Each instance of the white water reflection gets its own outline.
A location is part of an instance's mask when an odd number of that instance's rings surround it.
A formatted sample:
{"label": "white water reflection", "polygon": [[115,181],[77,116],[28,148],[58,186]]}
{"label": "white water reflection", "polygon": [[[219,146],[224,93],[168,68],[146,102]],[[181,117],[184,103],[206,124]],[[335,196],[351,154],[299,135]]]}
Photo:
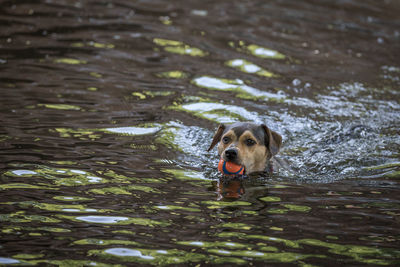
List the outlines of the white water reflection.
{"label": "white water reflection", "polygon": [[20,261],[15,259],[3,257],[0,257],[0,264],[15,264],[20,263]]}
{"label": "white water reflection", "polygon": [[29,170],[16,170],[12,171],[12,173],[18,176],[29,175],[37,174],[36,172]]}
{"label": "white water reflection", "polygon": [[159,131],[160,129],[160,127],[147,127],[149,128],[143,127],[118,127],[114,128],[107,128],[104,130],[113,133],[121,134],[126,135],[144,135],[153,134]]}
{"label": "white water reflection", "polygon": [[126,256],[135,257],[139,257],[143,259],[147,259],[150,260],[154,259],[154,257],[147,255],[143,255],[141,251],[133,249],[123,248],[111,248],[104,251],[106,253],[117,256]]}
{"label": "white water reflection", "polygon": [[[193,83],[197,86],[211,90],[232,91],[243,95],[240,95],[245,98],[259,98],[265,100],[282,100],[287,97],[282,93],[273,93],[262,91],[256,88],[246,85],[242,80],[238,79],[233,80],[223,79],[207,76],[204,76],[193,79]],[[251,71],[255,71],[255,65],[249,67]]]}
{"label": "white water reflection", "polygon": [[247,111],[245,108],[233,105],[229,105],[218,103],[205,103],[201,102],[199,103],[194,103],[183,105],[182,106],[183,109],[196,115],[221,123],[232,123],[238,121],[252,121],[258,123],[262,123],[257,113]]}
{"label": "white water reflection", "polygon": [[117,223],[120,221],[130,220],[129,219],[128,217],[110,216],[78,216],[80,217],[76,217],[76,219],[87,222],[96,223],[101,223],[106,224]]}

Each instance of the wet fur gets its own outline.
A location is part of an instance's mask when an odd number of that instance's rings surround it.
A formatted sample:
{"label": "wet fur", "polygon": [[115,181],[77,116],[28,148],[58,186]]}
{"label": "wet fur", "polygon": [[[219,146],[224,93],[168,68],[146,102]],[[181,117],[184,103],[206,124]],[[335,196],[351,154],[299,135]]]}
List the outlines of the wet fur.
{"label": "wet fur", "polygon": [[[208,150],[209,152],[218,142],[218,153],[221,158],[226,161],[230,161],[237,164],[245,166],[246,174],[265,171],[267,163],[278,153],[282,143],[282,137],[277,133],[271,130],[265,124],[258,125],[253,123],[243,122],[240,122],[229,125],[220,124],[214,136],[211,144]],[[234,150],[236,154],[234,158],[227,156],[227,151],[232,151]],[[249,140],[254,140],[250,142],[253,144],[249,145]],[[229,139],[229,143],[225,141]]]}

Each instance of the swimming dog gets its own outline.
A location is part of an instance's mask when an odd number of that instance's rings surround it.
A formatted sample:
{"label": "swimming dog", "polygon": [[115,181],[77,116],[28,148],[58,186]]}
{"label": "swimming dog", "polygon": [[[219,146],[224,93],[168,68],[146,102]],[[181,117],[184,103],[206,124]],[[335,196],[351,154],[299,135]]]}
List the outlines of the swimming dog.
{"label": "swimming dog", "polygon": [[210,151],[218,142],[218,155],[225,161],[232,162],[245,167],[245,174],[249,174],[257,172],[263,172],[265,171],[272,172],[272,168],[270,162],[273,157],[278,153],[282,143],[282,139],[281,135],[271,130],[264,124],[259,125],[254,123],[246,122],[238,122],[228,125],[220,124],[216,132],[215,133],[211,144],[207,151]]}

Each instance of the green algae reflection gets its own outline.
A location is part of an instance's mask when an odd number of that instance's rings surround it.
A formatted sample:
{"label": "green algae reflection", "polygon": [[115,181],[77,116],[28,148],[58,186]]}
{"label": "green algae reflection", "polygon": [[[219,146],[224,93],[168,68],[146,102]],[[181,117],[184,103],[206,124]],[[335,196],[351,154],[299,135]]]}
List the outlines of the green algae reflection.
{"label": "green algae reflection", "polygon": [[80,140],[91,140],[93,141],[98,139],[102,136],[94,130],[86,129],[80,129],[60,128],[54,128],[56,129],[51,129],[50,132],[55,132],[59,133],[60,136],[64,138],[70,138],[72,137],[77,138]]}
{"label": "green algae reflection", "polygon": [[400,178],[400,162],[392,162],[394,163],[389,163],[381,165],[368,167],[363,168],[364,170],[369,171],[376,171],[385,172],[380,175],[383,177],[391,178],[393,179]]}
{"label": "green algae reflection", "polygon": [[87,62],[88,61],[75,59],[71,58],[59,58],[61,59],[56,59],[55,58],[54,63],[67,64],[73,65],[86,64]]}
{"label": "green algae reflection", "polygon": [[96,245],[100,246],[119,245],[132,245],[136,246],[141,245],[137,242],[128,240],[107,240],[99,239],[87,238],[89,239],[84,239],[78,240],[73,242],[74,245]]}
{"label": "green algae reflection", "polygon": [[53,199],[63,201],[69,202],[82,201],[89,201],[94,199],[90,198],[89,198],[77,196],[56,196],[54,197],[53,198]]}
{"label": "green algae reflection", "polygon": [[176,244],[182,245],[198,247],[207,248],[216,248],[220,247],[234,249],[239,249],[248,248],[249,246],[250,245],[233,242],[219,241],[214,242],[200,241],[180,241]]}
{"label": "green algae reflection", "polygon": [[212,209],[217,209],[227,207],[247,206],[251,206],[252,204],[252,203],[244,201],[213,201],[209,200],[211,201],[203,201],[200,203],[207,205],[207,208]]}
{"label": "green algae reflection", "polygon": [[207,55],[207,52],[205,52],[197,48],[193,47],[190,46],[182,42],[174,40],[163,39],[159,38],[155,38],[154,37],[153,42],[158,45],[164,47],[164,50],[168,52],[177,54],[194,56],[203,57]]}
{"label": "green algae reflection", "polygon": [[163,221],[158,221],[146,218],[133,217],[119,216],[110,216],[112,215],[104,216],[95,215],[79,216],[75,217],[73,216],[61,215],[57,215],[58,218],[66,219],[74,221],[108,225],[109,224],[126,225],[130,225],[132,224],[137,225],[141,225],[150,227],[154,227],[158,226],[163,227],[170,225],[170,223]]}
{"label": "green algae reflection", "polygon": [[391,265],[396,263],[399,264],[400,262],[400,250],[393,249],[389,248],[380,248],[363,246],[353,245],[346,245],[331,243],[313,239],[303,239],[298,241],[299,243],[327,248],[329,248],[329,252],[335,254],[347,256],[352,258],[356,261],[362,263],[368,264],[383,265]]}
{"label": "green algae reflection", "polygon": [[301,205],[288,204],[284,204],[283,206],[291,211],[304,212],[308,212],[312,209],[310,207]]}
{"label": "green algae reflection", "polygon": [[0,203],[0,204],[5,205],[16,205],[20,207],[21,208],[36,208],[49,211],[62,212],[100,212],[100,213],[104,212],[108,212],[110,210],[100,209],[96,209],[88,208],[83,205],[75,204],[74,205],[70,204],[66,204],[60,205],[61,204],[44,203],[32,201],[25,201],[21,202],[6,202]]}
{"label": "green algae reflection", "polygon": [[187,78],[189,75],[190,74],[177,70],[173,71],[170,71],[157,73],[156,76],[160,78],[176,79],[180,79]]}
{"label": "green algae reflection", "polygon": [[248,53],[253,55],[254,56],[265,59],[277,59],[279,60],[284,59],[287,57],[285,55],[275,50],[265,47],[254,44],[245,44],[245,42],[241,41],[237,44],[233,42],[229,42],[230,46],[235,48],[239,51]]}
{"label": "green algae reflection", "polygon": [[140,191],[148,193],[156,193],[156,194],[160,193],[160,191],[152,187],[141,185],[123,185],[125,186],[121,186],[109,187],[92,189],[88,191],[88,192],[101,195],[111,194],[118,195],[132,195],[132,192],[129,191]]}
{"label": "green algae reflection", "polygon": [[[85,171],[80,170],[68,169],[57,169],[59,170],[49,169],[42,169],[41,174],[45,174],[46,178],[51,178],[48,176],[54,174],[60,177],[51,177],[56,185],[69,186],[79,186],[91,184],[107,183],[109,181],[103,178],[98,177],[95,175]],[[52,172],[56,171],[56,173]]]}
{"label": "green algae reflection", "polygon": [[208,256],[202,254],[192,253],[187,252],[174,249],[169,250],[157,249],[129,248],[121,247],[115,247],[102,250],[90,250],[88,254],[91,256],[99,256],[102,258],[113,260],[121,260],[127,262],[139,264],[163,265],[176,264],[182,264],[192,262],[198,262],[202,261],[207,260]]}
{"label": "green algae reflection", "polygon": [[0,214],[0,222],[17,223],[31,223],[34,221],[36,221],[44,223],[57,223],[61,222],[60,220],[50,217],[38,215],[28,215],[23,211],[19,211],[14,213],[8,214]]}
{"label": "green algae reflection", "polygon": [[175,179],[187,182],[187,183],[197,187],[204,187],[204,186],[209,184],[209,180],[205,178],[202,172],[188,170],[176,169],[162,169],[163,172],[167,174],[172,175]]}
{"label": "green algae reflection", "polygon": [[0,190],[17,189],[48,189],[46,190],[50,189],[57,190],[56,188],[52,188],[47,186],[43,186],[27,184],[23,183],[9,183],[7,184],[1,184],[0,186]]}
{"label": "green algae reflection", "polygon": [[[108,183],[109,181],[96,175],[86,171],[76,169],[56,168],[45,166],[39,165],[37,166],[33,166],[37,168],[30,171],[32,173],[23,172],[16,172],[21,170],[8,171],[4,174],[8,176],[15,177],[22,177],[43,178],[51,180],[55,185],[62,186],[80,186],[84,185],[93,184]],[[34,188],[39,190],[40,188]]]}
{"label": "green algae reflection", "polygon": [[92,47],[96,48],[111,49],[115,47],[115,45],[106,43],[102,43],[91,41],[89,42],[83,43],[79,42],[71,44],[72,47],[80,47],[78,48],[85,47]]}
{"label": "green algae reflection", "polygon": [[306,259],[312,257],[319,257],[324,258],[324,256],[320,255],[303,254],[290,252],[266,253],[268,252],[254,251],[250,250],[234,251],[213,249],[207,251],[220,255],[239,256],[249,258],[271,262],[277,262],[284,263],[295,262]]}
{"label": "green algae reflection", "polygon": [[393,168],[400,168],[400,162],[395,162],[393,163],[389,163],[381,165],[368,167],[364,167],[363,169],[366,170],[376,170],[389,169],[389,170]]}
{"label": "green algae reflection", "polygon": [[263,197],[258,200],[260,200],[266,202],[277,202],[281,201],[281,198],[280,197],[268,196],[267,197]]}
{"label": "green algae reflection", "polygon": [[280,59],[284,59],[285,57],[286,56],[282,54],[275,50],[264,47],[258,45],[252,44],[248,45],[243,47],[253,55],[261,58]]}
{"label": "green algae reflection", "polygon": [[33,232],[38,231],[56,233],[67,233],[71,232],[71,230],[63,228],[55,227],[44,226],[40,227],[29,227],[25,226],[23,227],[9,226],[1,229],[1,232],[8,234],[13,234],[11,233],[18,234],[22,231],[28,231]]}
{"label": "green algae reflection", "polygon": [[[325,257],[320,255],[315,255],[295,253],[284,252],[280,252],[276,247],[268,246],[262,243],[258,243],[257,245],[250,244],[246,244],[234,242],[224,242],[218,241],[214,242],[200,241],[181,241],[176,243],[180,245],[184,245],[188,246],[199,247],[208,253],[215,254],[226,257],[228,256],[232,257],[250,258],[256,260],[261,260],[271,262],[294,262],[311,257]],[[240,260],[239,258],[236,259]]]}
{"label": "green algae reflection", "polygon": [[158,209],[159,210],[164,210],[168,211],[171,210],[171,211],[175,210],[179,210],[193,212],[200,212],[201,210],[197,208],[185,207],[174,205],[159,205],[154,207]]}
{"label": "green algae reflection", "polygon": [[26,265],[31,265],[48,266],[69,267],[91,266],[108,267],[123,267],[123,265],[115,264],[109,264],[98,262],[97,262],[90,260],[76,260],[66,259],[64,260],[34,260],[26,261]]}
{"label": "green algae reflection", "polygon": [[100,256],[101,258],[113,260],[121,260],[128,263],[135,264],[146,264],[158,266],[171,265],[182,265],[200,262],[205,262],[205,264],[221,264],[226,263],[245,264],[247,260],[231,257],[220,257],[216,255],[213,255],[184,251],[176,249],[151,249],[135,248],[115,247],[102,250],[93,250],[89,251],[89,256]]}
{"label": "green algae reflection", "polygon": [[78,106],[65,104],[38,104],[39,107],[44,107],[50,109],[67,110],[80,110],[82,109]]}
{"label": "green algae reflection", "polygon": [[242,223],[236,223],[228,222],[230,223],[226,223],[220,224],[219,223],[218,228],[230,228],[238,230],[250,230],[255,227],[250,225]]}
{"label": "green algae reflection", "polygon": [[[356,261],[364,264],[389,265],[399,263],[400,251],[392,248],[381,248],[364,246],[354,245],[346,245],[327,242],[314,239],[310,239],[290,240],[277,237],[262,235],[247,234],[239,232],[223,232],[216,235],[223,238],[227,238],[252,239],[260,240],[272,243],[280,243],[290,248],[295,249],[302,248],[302,245],[314,246],[328,248],[330,253],[345,256],[352,258]],[[323,255],[313,255],[317,257],[326,257]]]}
{"label": "green algae reflection", "polygon": [[42,258],[46,255],[42,254],[17,254],[12,256],[14,257],[12,258],[23,259],[27,260],[32,259]]}

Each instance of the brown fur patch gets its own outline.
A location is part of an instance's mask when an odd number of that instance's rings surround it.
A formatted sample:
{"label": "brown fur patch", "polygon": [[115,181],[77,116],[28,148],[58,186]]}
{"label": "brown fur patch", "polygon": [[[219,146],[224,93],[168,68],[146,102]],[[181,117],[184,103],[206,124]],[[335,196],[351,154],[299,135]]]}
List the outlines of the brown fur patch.
{"label": "brown fur patch", "polygon": [[[221,157],[226,148],[228,148],[232,143],[236,142],[237,137],[233,130],[230,130],[222,136],[218,146],[218,153]],[[229,143],[225,144],[223,141],[223,140],[226,136],[227,137],[231,140]]]}

